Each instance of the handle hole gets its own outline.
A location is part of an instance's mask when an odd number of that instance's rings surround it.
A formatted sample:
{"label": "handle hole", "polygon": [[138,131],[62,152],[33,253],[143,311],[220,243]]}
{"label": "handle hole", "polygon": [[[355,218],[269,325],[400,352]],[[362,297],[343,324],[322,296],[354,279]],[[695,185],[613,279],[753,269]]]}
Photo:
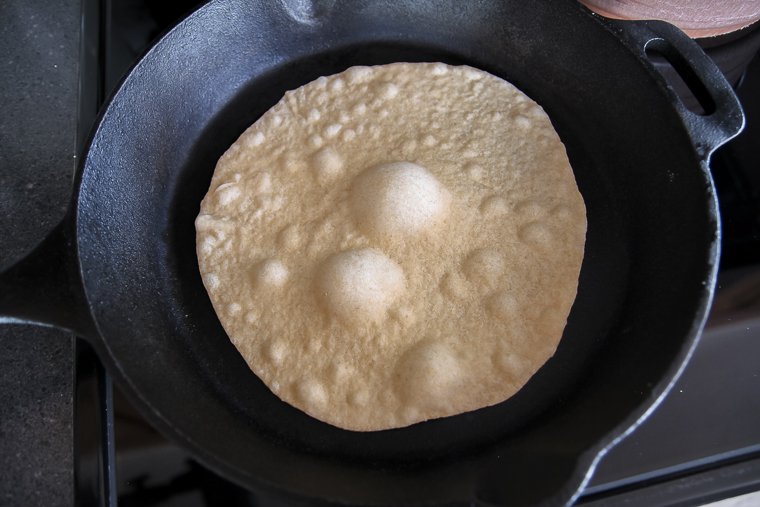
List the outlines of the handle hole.
{"label": "handle hole", "polygon": [[712,114],[716,109],[716,105],[710,94],[688,61],[667,42],[663,39],[652,39],[645,47],[646,56],[674,91],[683,105],[693,113],[704,116]]}

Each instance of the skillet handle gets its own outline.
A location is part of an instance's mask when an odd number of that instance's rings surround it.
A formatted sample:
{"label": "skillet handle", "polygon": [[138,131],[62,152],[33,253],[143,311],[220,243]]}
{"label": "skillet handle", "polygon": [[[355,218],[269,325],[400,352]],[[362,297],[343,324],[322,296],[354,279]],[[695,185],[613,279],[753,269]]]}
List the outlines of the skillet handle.
{"label": "skillet handle", "polygon": [[637,56],[646,61],[651,60],[646,51],[653,52],[665,58],[685,83],[704,110],[704,115],[694,112],[687,108],[668,84],[663,76],[652,66],[653,71],[657,76],[661,84],[673,96],[673,102],[689,133],[700,160],[707,162],[713,151],[739,134],[744,127],[745,119],[741,105],[731,86],[715,64],[694,41],[676,27],[663,21],[624,21],[605,19],[603,21],[624,41]]}
{"label": "skillet handle", "polygon": [[31,253],[0,274],[0,324],[34,324],[67,330],[89,340],[95,340],[97,336],[93,319],[89,311],[76,259],[74,218],[69,213]]}

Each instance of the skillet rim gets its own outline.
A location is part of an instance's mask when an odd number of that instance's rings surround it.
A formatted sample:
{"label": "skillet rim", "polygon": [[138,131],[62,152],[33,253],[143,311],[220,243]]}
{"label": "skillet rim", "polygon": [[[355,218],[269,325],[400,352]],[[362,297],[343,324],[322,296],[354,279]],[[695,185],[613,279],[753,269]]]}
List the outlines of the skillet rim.
{"label": "skillet rim", "polygon": [[[577,476],[581,476],[581,482],[571,500],[577,498],[583,485],[587,482],[600,459],[609,449],[633,431],[658,405],[667,394],[685,367],[696,345],[710,305],[717,272],[717,262],[719,255],[720,225],[715,190],[707,167],[709,158],[700,164],[699,169],[708,180],[706,196],[715,228],[715,232],[709,255],[709,280],[701,296],[699,308],[689,334],[683,341],[678,357],[678,362],[673,362],[667,374],[652,391],[652,401],[637,407],[625,421],[608,431],[606,437],[599,440],[597,444],[578,457]],[[258,483],[257,487],[264,487],[279,492],[283,491],[265,483],[255,476],[243,473],[214,454],[208,452],[189,435],[163,416],[132,382],[115,359],[106,339],[101,339],[98,347],[101,359],[108,363],[110,372],[117,372],[121,385],[128,385],[128,394],[144,408],[143,412],[162,432],[178,439],[197,456],[201,456],[206,465],[241,484],[248,485],[251,479]],[[210,4],[205,4],[162,36],[146,53],[125,76],[108,102],[108,106],[104,107],[94,129],[81,167],[77,174],[74,199],[76,227],[80,227],[80,191],[88,164],[91,143],[96,139],[102,123],[109,113],[112,102],[117,100],[122,87],[144,63],[143,62],[158,52],[167,35],[180,29],[185,22]],[[76,236],[77,262],[84,288],[87,295],[87,279],[80,255],[79,233]],[[102,335],[97,319],[93,318],[98,333]],[[93,314],[94,306],[87,297],[88,305]],[[587,461],[589,466],[580,466]],[[619,38],[612,34],[619,43]]]}

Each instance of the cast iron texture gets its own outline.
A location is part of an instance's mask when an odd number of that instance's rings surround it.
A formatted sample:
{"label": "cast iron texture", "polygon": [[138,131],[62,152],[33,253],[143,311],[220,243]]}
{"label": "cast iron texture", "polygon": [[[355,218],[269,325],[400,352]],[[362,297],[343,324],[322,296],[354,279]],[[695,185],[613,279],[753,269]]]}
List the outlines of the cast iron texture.
{"label": "cast iron texture", "polygon": [[[619,24],[607,24],[572,2],[360,2],[285,0],[278,2],[219,0],[206,5],[167,34],[129,74],[103,115],[83,163],[69,229],[60,229],[75,248],[68,250],[69,298],[76,298],[79,274],[86,299],[77,318],[52,318],[27,312],[25,318],[61,324],[88,334],[112,374],[160,429],[192,450],[205,464],[245,486],[283,491],[305,498],[361,504],[472,503],[523,505],[572,503],[601,453],[653,407],[681,371],[701,330],[715,280],[719,229],[715,196],[707,166],[711,151],[740,131],[743,119],[739,105],[719,71],[680,33],[659,22],[625,33]],[[213,312],[198,273],[193,222],[220,154],[287,90],[358,64],[381,64],[395,61],[441,61],[478,67],[509,80],[545,107],[567,149],[588,213],[588,236],[578,295],[557,353],[517,396],[500,405],[403,429],[369,433],[348,432],[326,425],[279,401],[249,370],[227,338]],[[707,117],[690,114],[641,56],[651,40],[684,61],[685,78],[703,87],[715,108]],[[0,306],[8,314],[9,298],[0,296]],[[5,279],[26,274],[23,264]]]}

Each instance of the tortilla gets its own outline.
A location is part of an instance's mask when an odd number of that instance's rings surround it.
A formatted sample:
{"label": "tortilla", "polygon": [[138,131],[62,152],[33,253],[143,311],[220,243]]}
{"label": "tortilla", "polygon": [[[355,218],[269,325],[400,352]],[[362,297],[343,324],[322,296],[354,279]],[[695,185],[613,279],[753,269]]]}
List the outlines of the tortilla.
{"label": "tortilla", "polygon": [[433,63],[398,63],[372,67],[356,67],[293,90],[242,134],[219,160],[196,222],[198,260],[204,284],[223,327],[254,373],[281,399],[320,420],[345,429],[363,431],[390,429],[500,403],[516,393],[555,352],[576,294],[586,232],[585,208],[562,144],[543,109],[506,81],[474,68]]}

